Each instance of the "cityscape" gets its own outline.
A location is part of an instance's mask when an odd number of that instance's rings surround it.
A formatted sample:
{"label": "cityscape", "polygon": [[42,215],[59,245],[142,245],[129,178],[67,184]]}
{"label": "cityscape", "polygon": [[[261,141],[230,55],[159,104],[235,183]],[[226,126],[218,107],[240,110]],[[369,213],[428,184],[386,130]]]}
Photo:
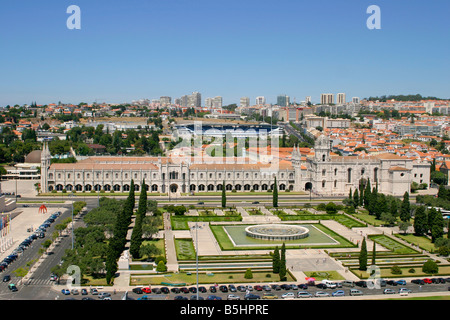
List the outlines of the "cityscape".
{"label": "cityscape", "polygon": [[[274,3],[250,3],[213,4],[198,0],[199,13],[182,1],[159,4],[134,1],[104,7],[83,1],[62,8],[46,3],[47,15],[60,13],[61,30],[48,21],[35,25],[38,30],[50,30],[47,38],[36,36],[36,56],[11,55],[8,49],[0,55],[10,59],[0,91],[0,301],[123,300],[148,300],[156,306],[175,305],[169,313],[186,316],[273,316],[292,300],[299,305],[307,301],[450,300],[450,95],[448,79],[442,76],[450,66],[440,49],[423,57],[400,55],[385,48],[372,50],[390,57],[388,63],[362,75],[364,62],[355,43],[353,51],[342,43],[335,48],[336,57],[317,47],[281,46],[286,35],[296,32],[290,11],[272,27],[280,38],[276,48],[258,48],[260,56],[233,52],[226,45],[241,46],[249,35],[262,36],[267,27],[257,30],[233,16],[224,30],[230,11],[241,9],[237,17],[254,9],[263,18],[248,18],[254,23],[282,10]],[[379,40],[392,45],[400,31],[387,12],[397,12],[399,4],[382,1],[375,5],[350,2],[334,10],[352,17],[360,13],[361,30],[353,32],[365,48]],[[5,38],[9,48],[22,48],[24,40],[39,31],[18,28]],[[179,26],[182,38],[194,31],[206,47],[195,56],[190,45],[173,34]],[[314,35],[334,33],[331,27],[313,26],[309,17],[297,22]],[[424,10],[432,16],[437,8],[413,1],[409,13],[418,18]],[[317,4],[282,1],[287,10],[305,9],[317,14]],[[93,19],[100,9],[109,17],[127,16],[121,29],[110,21]],[[150,26],[162,32],[154,38],[158,46],[149,45],[143,32]],[[78,45],[78,57],[62,76],[60,66],[77,55],[66,49]],[[432,39],[444,37],[445,22],[435,22]],[[177,20],[182,12],[192,13],[193,23],[187,26]],[[214,31],[223,46],[214,57],[214,44],[209,38]],[[18,4],[7,5],[7,23],[17,14]],[[160,27],[166,12],[173,14],[174,24]],[[143,19],[143,11],[158,11],[151,23]],[[332,64],[347,65],[347,76],[331,68]],[[167,35],[178,41],[176,54],[168,44]],[[287,66],[304,70],[295,76],[283,69]],[[320,67],[321,77],[311,73],[309,66]],[[367,53],[374,63],[381,62],[376,53]],[[227,304],[210,304],[205,300],[227,300]],[[354,28],[353,22],[348,22],[337,29]],[[296,51],[302,58],[296,61],[290,50]],[[208,14],[204,21],[195,20],[202,13]],[[142,45],[130,44],[141,36]],[[47,47],[49,58],[38,51]],[[28,67],[30,77],[21,77]],[[267,66],[267,74],[258,69]],[[24,17],[33,15],[26,9]]]}

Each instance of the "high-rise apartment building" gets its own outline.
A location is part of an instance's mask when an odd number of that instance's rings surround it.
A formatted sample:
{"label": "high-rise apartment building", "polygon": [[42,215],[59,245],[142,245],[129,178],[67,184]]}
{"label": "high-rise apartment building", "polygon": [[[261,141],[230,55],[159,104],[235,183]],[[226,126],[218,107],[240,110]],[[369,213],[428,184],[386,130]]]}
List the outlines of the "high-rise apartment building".
{"label": "high-rise apartment building", "polygon": [[247,108],[250,106],[250,98],[248,97],[242,97],[240,100],[240,107]]}
{"label": "high-rise apartment building", "polygon": [[338,93],[337,96],[337,104],[345,104],[346,102],[346,94],[344,93]]}
{"label": "high-rise apartment building", "polygon": [[360,102],[360,101],[359,97],[353,97],[352,99],[352,103],[355,104],[359,104]]}
{"label": "high-rise apartment building", "polygon": [[290,102],[290,97],[286,95],[279,95],[277,98],[277,105],[281,107],[285,107],[289,106]]}
{"label": "high-rise apartment building", "polygon": [[321,104],[334,104],[334,95],[332,94],[321,94]]}
{"label": "high-rise apartment building", "polygon": [[201,94],[198,92],[193,92],[191,96],[190,94],[188,101],[189,99],[188,106],[191,107],[201,107]]}
{"label": "high-rise apartment building", "polygon": [[172,100],[171,97],[166,96],[162,96],[161,98],[160,96],[160,104],[163,105],[170,105]]}
{"label": "high-rise apartment building", "polygon": [[256,99],[256,105],[264,105],[266,104],[266,100],[264,96],[258,96]]}
{"label": "high-rise apartment building", "polygon": [[214,108],[221,108],[223,104],[223,100],[221,96],[217,96],[213,98],[212,103]]}
{"label": "high-rise apartment building", "polygon": [[311,96],[306,96],[305,101],[306,105],[307,104],[312,102],[312,100]]}

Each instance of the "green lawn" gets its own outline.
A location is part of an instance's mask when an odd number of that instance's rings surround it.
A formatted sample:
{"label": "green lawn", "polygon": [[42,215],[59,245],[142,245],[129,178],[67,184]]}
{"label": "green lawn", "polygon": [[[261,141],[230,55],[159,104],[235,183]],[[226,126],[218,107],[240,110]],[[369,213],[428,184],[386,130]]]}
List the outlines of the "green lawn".
{"label": "green lawn", "polygon": [[178,260],[192,260],[196,258],[196,256],[195,249],[193,244],[192,239],[175,239],[175,246]]}
{"label": "green lawn", "polygon": [[435,249],[436,251],[435,245],[430,241],[432,240],[424,236],[416,236],[413,234],[403,234],[401,233],[396,235],[398,237],[405,240],[406,241],[415,245],[417,245],[421,248],[426,250],[432,253]]}
{"label": "green lawn", "polygon": [[369,238],[379,244],[396,254],[412,254],[417,253],[419,252],[409,247],[404,245],[397,241],[385,235],[370,235]]}
{"label": "green lawn", "polygon": [[304,272],[307,277],[313,277],[317,280],[315,281],[330,280],[345,280],[345,278],[340,274],[336,271],[311,271],[309,272]]}

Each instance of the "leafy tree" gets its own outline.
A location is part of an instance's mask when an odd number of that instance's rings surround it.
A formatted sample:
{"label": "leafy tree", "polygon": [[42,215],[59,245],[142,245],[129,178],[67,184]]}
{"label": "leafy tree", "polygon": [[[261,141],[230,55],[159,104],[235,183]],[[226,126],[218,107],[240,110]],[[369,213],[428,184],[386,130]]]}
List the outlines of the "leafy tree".
{"label": "leafy tree", "polygon": [[427,274],[436,274],[439,272],[439,268],[437,263],[434,261],[430,259],[423,264],[422,271]]}
{"label": "leafy tree", "polygon": [[166,263],[165,265],[164,260],[163,262],[162,260],[158,262],[156,269],[157,272],[166,272],[167,270]]}
{"label": "leafy tree", "polygon": [[245,273],[244,278],[247,279],[253,279],[253,277],[252,270],[249,268],[248,268]]}

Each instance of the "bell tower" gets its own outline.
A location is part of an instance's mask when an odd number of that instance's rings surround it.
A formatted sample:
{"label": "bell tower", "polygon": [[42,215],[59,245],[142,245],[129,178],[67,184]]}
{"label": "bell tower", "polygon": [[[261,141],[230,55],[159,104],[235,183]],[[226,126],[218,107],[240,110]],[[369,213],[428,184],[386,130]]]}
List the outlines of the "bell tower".
{"label": "bell tower", "polygon": [[326,136],[325,135],[321,135],[316,142],[314,149],[315,153],[315,161],[318,162],[326,162],[330,161],[331,143],[332,143],[330,139]]}
{"label": "bell tower", "polygon": [[43,148],[41,154],[41,188],[42,192],[48,192],[48,171],[50,167],[51,161],[51,155],[48,146],[48,142],[44,140],[43,144]]}

